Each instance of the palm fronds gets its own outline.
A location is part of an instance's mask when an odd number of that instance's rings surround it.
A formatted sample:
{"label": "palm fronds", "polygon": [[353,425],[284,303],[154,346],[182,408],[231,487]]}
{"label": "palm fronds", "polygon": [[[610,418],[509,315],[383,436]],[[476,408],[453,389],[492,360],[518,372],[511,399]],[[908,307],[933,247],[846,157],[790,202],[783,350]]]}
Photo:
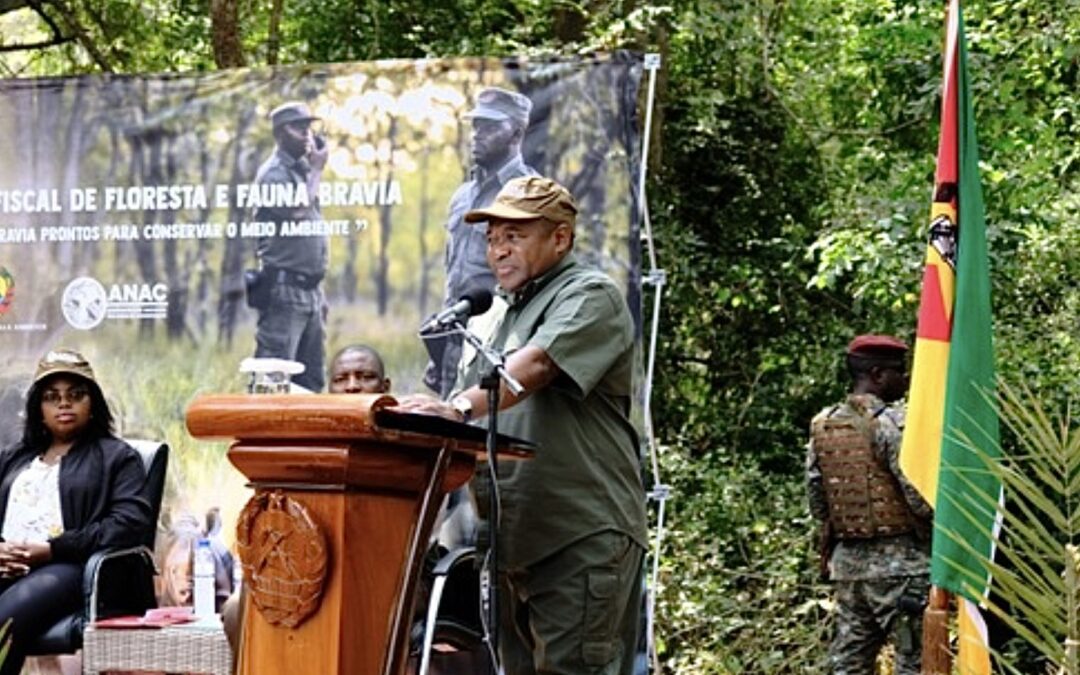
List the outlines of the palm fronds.
{"label": "palm fronds", "polygon": [[997,555],[987,565],[993,577],[993,592],[984,604],[1061,675],[1079,675],[1080,613],[1080,428],[1075,427],[1068,412],[1052,417],[1026,388],[1015,389],[1002,381],[997,398],[1001,422],[1008,433],[1003,435],[1001,457],[993,459],[969,439],[962,439],[964,447],[982,457],[984,469],[995,473],[1003,485],[1004,501],[999,504],[997,495],[977,494],[978,508],[996,509],[1002,526],[996,539]]}

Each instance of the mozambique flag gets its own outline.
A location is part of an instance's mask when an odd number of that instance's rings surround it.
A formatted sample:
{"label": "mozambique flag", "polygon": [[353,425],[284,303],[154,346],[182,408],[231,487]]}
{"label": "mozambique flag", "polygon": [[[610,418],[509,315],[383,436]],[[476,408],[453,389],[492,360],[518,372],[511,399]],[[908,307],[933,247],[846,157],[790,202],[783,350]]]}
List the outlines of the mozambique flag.
{"label": "mozambique flag", "polygon": [[983,204],[979,178],[978,155],[962,16],[958,0],[951,0],[948,6],[940,135],[928,246],[919,311],[907,421],[900,458],[902,469],[935,510],[931,583],[964,598],[960,613],[960,673],[990,673],[985,629],[977,606],[989,587],[987,561],[993,556],[997,501],[1002,487],[983,463],[998,452],[999,429],[996,408],[989,397],[995,386],[992,338],[989,273]]}

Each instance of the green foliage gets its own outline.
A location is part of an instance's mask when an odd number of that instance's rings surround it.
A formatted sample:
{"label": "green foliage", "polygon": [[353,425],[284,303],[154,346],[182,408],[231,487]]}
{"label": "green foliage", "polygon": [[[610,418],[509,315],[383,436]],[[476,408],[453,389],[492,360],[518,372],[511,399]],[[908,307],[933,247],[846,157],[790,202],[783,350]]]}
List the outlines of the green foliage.
{"label": "green foliage", "polygon": [[[50,3],[40,3],[42,10],[66,37],[84,35],[84,39],[73,39],[58,45],[9,58],[0,58],[0,74],[21,76],[71,74],[101,71],[104,63],[117,72],[150,72],[212,69],[214,63],[210,46],[209,3],[205,0],[190,2],[183,0],[149,0],[136,5],[127,0],[83,0],[64,4],[65,12]],[[45,41],[54,36],[37,14],[26,8],[1,19],[18,24],[21,43]],[[88,51],[87,44],[92,45],[94,52]]]}
{"label": "green foliage", "polygon": [[1080,231],[1076,226],[1076,215],[1080,202],[1075,191],[1044,205],[1038,217],[1048,223],[1044,227],[1034,218],[1016,226],[1010,234],[1023,242],[1006,261],[1003,255],[996,268],[995,324],[998,340],[999,369],[1005,379],[1024,383],[1049,409],[1061,409],[1080,399],[1080,381],[1075,377],[1080,365],[1079,331],[1080,299],[1074,281],[1080,274]]}
{"label": "green foliage", "polygon": [[523,17],[512,2],[487,2],[474,0],[458,3],[434,4],[415,0],[391,3],[360,3],[343,0],[324,2],[299,2],[285,24],[285,43],[287,60],[324,62],[392,57],[411,58],[445,54],[480,55],[491,50],[490,41],[510,32],[522,22]]}
{"label": "green foliage", "polygon": [[[731,485],[684,483],[686,473],[713,475],[719,468],[751,464],[798,496],[802,438],[812,412],[839,396],[838,353],[852,334],[871,331],[913,336],[937,138],[943,8],[932,3],[878,2],[847,4],[824,1],[801,3],[694,3],[674,19],[669,66],[673,78],[664,109],[664,167],[651,193],[661,255],[672,284],[666,294],[657,416],[663,439],[678,446],[661,458],[677,499],[692,495],[693,508],[674,507],[675,540],[694,542],[671,552],[672,566],[684,571],[659,620],[710,611],[716,625],[739,613],[687,597],[687,587],[726,592],[724,565],[698,548],[701,536],[720,551],[739,539],[731,523],[713,522],[702,504],[714,499],[724,510],[738,512]],[[1005,377],[1025,381],[1047,404],[1061,407],[1077,398],[1077,268],[1075,102],[1077,15],[1040,3],[966,2],[991,245],[999,367]],[[663,646],[687,672],[744,672],[730,643],[704,630]],[[786,533],[789,551],[805,545],[809,531],[790,528],[790,511],[778,509],[771,530]],[[823,636],[789,626],[785,637],[809,645]],[[753,475],[740,470],[719,474],[742,488],[754,483]]]}
{"label": "green foliage", "polygon": [[661,572],[664,591],[659,608],[662,619],[658,635],[658,646],[666,673],[750,673],[768,674],[822,672],[829,625],[828,588],[817,580],[817,553],[808,534],[815,529],[807,512],[801,485],[761,471],[752,461],[729,465],[718,455],[699,459],[676,447],[666,447],[664,457],[677,496],[671,503],[670,520]]}
{"label": "green foliage", "polygon": [[[665,4],[531,0],[467,0],[457,4],[284,0],[280,62],[458,55],[563,53],[629,47],[663,52],[654,158],[649,201],[661,264],[667,271],[653,412],[662,447],[662,480],[673,485],[657,620],[661,659],[668,673],[815,672],[827,633],[825,589],[816,583],[801,483],[802,446],[810,416],[842,394],[839,352],[853,334],[871,331],[913,336],[937,139],[944,3],[892,0],[784,2],[780,0],[674,0]],[[1079,144],[1080,8],[1076,0],[971,0],[964,2],[991,250],[999,373],[1008,381],[1022,382],[1047,411],[1080,399],[1080,309]],[[73,1],[96,46],[123,71],[212,68],[208,1],[153,0],[134,12],[124,0]],[[97,70],[81,46],[70,42],[15,63],[4,56],[5,74],[66,74]],[[267,63],[271,2],[259,0],[240,4],[241,41],[252,65]],[[1053,559],[1062,572],[1065,548],[1057,548]],[[33,24],[23,13],[15,31]],[[184,381],[195,373],[167,373]]]}
{"label": "green foliage", "polygon": [[9,618],[0,628],[0,650],[0,665],[2,665],[6,660],[11,644],[11,637],[9,634],[9,630],[11,625],[12,619]]}
{"label": "green foliage", "polygon": [[[725,101],[704,97],[670,108],[667,131],[675,141],[657,191],[663,209],[654,214],[660,252],[672,282],[663,322],[670,332],[662,347],[661,388],[678,390],[681,396],[661,399],[658,413],[694,453],[723,450],[754,452],[762,463],[792,469],[799,460],[790,450],[800,445],[801,414],[809,420],[810,407],[794,410],[772,407],[771,401],[790,400],[793,395],[822,395],[832,388],[835,361],[828,344],[815,344],[814,333],[828,334],[834,322],[850,313],[841,300],[829,294],[805,290],[812,270],[804,254],[817,227],[813,204],[815,192],[821,188],[816,176],[813,150],[785,128],[783,112],[750,98]],[[707,416],[698,417],[699,406],[709,406]]]}

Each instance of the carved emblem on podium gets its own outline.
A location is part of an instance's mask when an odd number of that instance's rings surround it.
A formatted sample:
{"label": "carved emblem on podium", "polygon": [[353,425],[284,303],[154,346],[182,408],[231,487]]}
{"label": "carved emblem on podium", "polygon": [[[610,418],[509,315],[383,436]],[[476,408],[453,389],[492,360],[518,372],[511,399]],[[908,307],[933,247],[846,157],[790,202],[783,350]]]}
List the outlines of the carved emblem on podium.
{"label": "carved emblem on podium", "polygon": [[243,508],[237,526],[238,550],[253,603],[265,620],[273,625],[295,628],[316,611],[322,596],[328,561],[328,552],[325,536],[304,505],[276,490],[255,494]]}

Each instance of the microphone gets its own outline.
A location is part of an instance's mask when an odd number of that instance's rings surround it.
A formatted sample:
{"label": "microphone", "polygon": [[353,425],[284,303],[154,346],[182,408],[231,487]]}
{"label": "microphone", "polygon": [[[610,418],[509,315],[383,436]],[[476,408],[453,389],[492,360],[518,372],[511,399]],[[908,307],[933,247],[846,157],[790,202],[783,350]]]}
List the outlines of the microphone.
{"label": "microphone", "polygon": [[459,300],[439,313],[420,328],[420,333],[425,333],[450,327],[456,322],[460,322],[470,317],[484,313],[491,307],[493,300],[491,291],[482,287],[476,287],[465,292]]}

